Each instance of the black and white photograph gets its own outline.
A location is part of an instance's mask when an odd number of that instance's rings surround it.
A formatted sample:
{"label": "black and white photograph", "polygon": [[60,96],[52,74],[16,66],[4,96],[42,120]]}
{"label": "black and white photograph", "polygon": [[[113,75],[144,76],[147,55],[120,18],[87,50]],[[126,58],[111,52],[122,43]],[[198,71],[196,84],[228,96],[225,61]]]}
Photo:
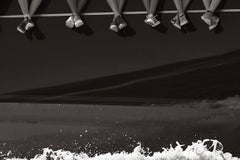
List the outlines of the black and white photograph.
{"label": "black and white photograph", "polygon": [[240,0],[235,0],[0,0],[0,160],[240,160]]}

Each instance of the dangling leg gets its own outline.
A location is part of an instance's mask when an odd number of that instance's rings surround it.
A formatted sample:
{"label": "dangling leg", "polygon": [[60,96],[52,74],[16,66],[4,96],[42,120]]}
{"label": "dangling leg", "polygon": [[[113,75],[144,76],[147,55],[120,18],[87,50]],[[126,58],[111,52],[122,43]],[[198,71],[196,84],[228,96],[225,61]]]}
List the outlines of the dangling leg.
{"label": "dangling leg", "polygon": [[217,8],[220,4],[222,0],[212,0],[211,4],[208,9],[210,11],[214,13]]}
{"label": "dangling leg", "polygon": [[218,7],[220,4],[222,0],[212,0],[212,2],[209,8],[208,7],[208,11],[212,13],[211,22],[210,27],[209,25],[209,30],[211,30],[217,27],[219,23],[220,19],[220,18],[215,15],[215,11]]}
{"label": "dangling leg", "polygon": [[182,6],[184,13],[192,0],[182,0]]}
{"label": "dangling leg", "polygon": [[[178,13],[180,24],[180,26],[184,26],[184,25],[188,24],[188,22],[187,18],[185,14],[185,12],[188,6],[191,1],[192,0],[180,0],[181,2],[181,6],[179,9],[177,6]],[[176,1],[178,0],[174,0]]]}
{"label": "dangling leg", "polygon": [[77,1],[78,0],[67,0],[67,2],[71,10],[72,14],[77,15],[78,14]]}
{"label": "dangling leg", "polygon": [[[118,25],[118,27],[120,30],[126,27],[127,25],[127,23],[121,15],[117,17],[116,20],[116,21]],[[126,0],[118,0],[118,10],[120,14],[122,14],[123,8],[126,2]]]}
{"label": "dangling leg", "polygon": [[182,0],[173,0],[177,10],[178,14],[183,14],[184,12],[183,8],[183,4]]}
{"label": "dangling leg", "polygon": [[24,17],[30,18],[29,9],[28,0],[18,0],[22,13],[23,13]]}
{"label": "dangling leg", "polygon": [[88,0],[78,0],[78,13],[81,13],[82,11],[82,10],[86,4]]}
{"label": "dangling leg", "polygon": [[77,4],[77,0],[67,0],[67,2],[71,10],[72,14],[66,21],[65,24],[68,28],[73,28],[75,24],[74,18],[77,16],[78,16]]}
{"label": "dangling leg", "polygon": [[149,14],[150,8],[150,0],[143,0],[143,3],[147,12],[147,14]]}
{"label": "dangling leg", "polygon": [[175,17],[170,20],[172,21],[170,21],[176,28],[181,29],[181,26],[183,26],[185,22],[185,25],[187,21],[183,22],[185,21],[180,21],[180,16],[182,20],[185,16],[183,5],[183,1],[181,0],[173,0],[177,10],[177,13]]}
{"label": "dangling leg", "polygon": [[114,13],[114,19],[120,15],[120,13],[118,5],[118,1],[116,0],[107,0],[107,2]]}
{"label": "dangling leg", "polygon": [[149,8],[148,15],[147,15],[145,20],[144,22],[152,27],[155,27],[160,24],[160,21],[155,17],[158,16],[154,14],[156,14],[156,12],[159,0],[150,0],[149,3]]}
{"label": "dangling leg", "polygon": [[151,0],[150,3],[150,7],[149,14],[155,15],[156,13],[157,8],[158,6],[159,0]]}
{"label": "dangling leg", "polygon": [[[30,17],[31,18],[34,14],[38,8],[42,1],[43,0],[32,0],[29,11]],[[30,28],[34,27],[34,25],[32,21],[29,23],[28,24],[26,27],[27,30],[32,29]]]}
{"label": "dangling leg", "polygon": [[29,11],[30,15],[30,17],[32,17],[34,13],[35,13],[42,1],[43,0],[32,0]]}
{"label": "dangling leg", "polygon": [[211,30],[217,27],[218,24],[220,20],[221,19],[217,17],[214,12],[215,12],[215,11],[221,2],[221,0],[203,0],[204,5],[206,9],[206,13],[202,16],[201,17],[203,21],[209,25],[209,30]]}
{"label": "dangling leg", "polygon": [[18,0],[21,10],[24,16],[24,20],[17,26],[17,30],[21,33],[25,33],[26,31],[27,30],[34,26],[34,25],[31,20],[31,17],[29,11],[29,7],[28,0]]}
{"label": "dangling leg", "polygon": [[123,8],[126,2],[126,0],[118,0],[118,4],[119,12],[121,13],[123,10]]}
{"label": "dangling leg", "polygon": [[87,2],[87,0],[78,0],[77,9],[78,13],[79,14],[75,15],[74,20],[75,24],[75,28],[76,26],[77,28],[83,26],[84,24],[83,20],[81,19],[79,15],[86,4]]}
{"label": "dangling leg", "polygon": [[212,0],[203,0],[203,3],[206,10],[208,11],[209,8],[212,2]]}
{"label": "dangling leg", "polygon": [[118,32],[119,30],[118,25],[116,21],[116,18],[121,15],[119,11],[118,5],[118,1],[116,0],[106,0],[108,4],[112,10],[114,14],[113,20],[111,24],[110,25],[110,30],[115,31],[113,32]]}
{"label": "dangling leg", "polygon": [[208,10],[211,4],[212,0],[203,0],[204,8],[205,6],[206,11],[201,17],[201,18],[206,24],[210,25],[211,23],[211,19],[212,13],[208,11],[210,10]]}

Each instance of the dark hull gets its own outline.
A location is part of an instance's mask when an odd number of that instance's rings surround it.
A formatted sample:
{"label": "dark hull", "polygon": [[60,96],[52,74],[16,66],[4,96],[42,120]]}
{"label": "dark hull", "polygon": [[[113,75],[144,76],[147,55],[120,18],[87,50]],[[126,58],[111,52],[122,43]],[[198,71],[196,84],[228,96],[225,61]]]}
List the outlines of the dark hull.
{"label": "dark hull", "polygon": [[[239,21],[233,21],[239,19],[240,13],[223,13],[219,15],[223,19],[220,27],[213,32],[209,32],[207,27],[200,19],[200,14],[189,14],[194,26],[190,26],[187,33],[183,33],[173,27],[169,22],[174,14],[163,14],[161,17],[163,25],[156,30],[154,30],[143,24],[144,15],[127,15],[126,17],[131,27],[124,35],[117,35],[108,30],[109,22],[111,22],[111,16],[85,16],[86,26],[78,31],[71,31],[64,26],[65,17],[45,18],[35,19],[37,26],[33,32],[29,33],[25,36],[20,34],[16,31],[16,26],[22,19],[1,19],[1,34],[0,39],[1,49],[0,70],[1,74],[0,85],[0,94],[11,93],[14,95],[17,93],[25,93],[25,91],[34,89],[34,92],[26,92],[35,95],[39,93],[39,88],[48,88],[45,93],[41,92],[41,96],[58,96],[63,93],[61,87],[63,84],[66,90],[69,83],[68,94],[72,92],[80,92],[90,90],[93,88],[107,88],[119,83],[123,80],[125,82],[129,79],[129,75],[137,73],[139,78],[153,77],[161,77],[153,83],[150,80],[145,82],[142,87],[131,87],[128,89],[123,88],[120,94],[113,93],[112,89],[109,93],[95,93],[91,95],[107,97],[112,94],[116,97],[137,98],[184,98],[188,99],[203,98],[223,98],[238,93],[239,85],[231,87],[231,91],[218,96],[214,93],[206,93],[206,96],[202,95],[194,95],[190,94],[186,97],[176,96],[171,97],[165,94],[168,88],[177,94],[182,92],[187,89],[193,89],[201,87],[206,87],[206,92],[213,83],[201,82],[209,76],[209,74],[201,74],[200,82],[189,74],[184,79],[184,66],[187,73],[192,66],[190,64],[197,63],[205,60],[200,58],[218,59],[227,65],[226,68],[220,68],[218,73],[210,71],[219,80],[216,80],[217,85],[228,86],[220,79],[224,79],[224,75],[221,71],[230,73],[228,81],[238,81],[237,71],[238,62],[233,59],[239,59]],[[54,2],[48,1],[44,1],[42,7],[38,13],[65,13],[69,11],[64,1]],[[110,11],[105,2],[92,1],[85,12],[95,12]],[[19,14],[20,11],[16,1],[3,1],[3,6],[9,8],[6,12],[2,9],[5,15]],[[131,0],[127,6],[125,11],[136,11],[143,10],[143,6],[140,2]],[[236,1],[230,1],[221,6],[228,9],[231,8],[238,8],[240,2]],[[189,82],[196,81],[192,86],[180,87],[176,90],[172,90],[171,86],[184,86],[182,85],[187,78]],[[214,60],[201,67],[207,71],[213,69],[212,63],[219,65],[219,62]],[[154,84],[156,88],[149,86],[153,94],[147,97],[143,91],[145,86],[151,85]],[[165,2],[164,7],[159,10],[174,10],[173,2]],[[202,3],[195,0],[189,9],[202,9]],[[164,85],[162,75],[167,78],[171,79],[161,93],[157,91]],[[162,68],[166,68],[171,64],[174,70],[170,69],[162,72]],[[178,65],[182,66],[182,72],[177,72]],[[172,75],[173,71],[176,77],[167,77],[167,73]],[[82,88],[81,86],[85,85],[86,80],[92,82]],[[225,57],[232,60],[224,62]],[[108,77],[115,77],[113,82]],[[79,85],[80,86],[72,86],[72,83]],[[72,88],[80,88],[76,91]],[[92,83],[97,84],[97,86],[90,84]],[[135,79],[130,76],[130,80]],[[56,89],[51,92],[51,88]],[[226,55],[221,57],[222,53]],[[55,86],[59,87],[58,91]],[[232,68],[228,66],[232,64]]]}

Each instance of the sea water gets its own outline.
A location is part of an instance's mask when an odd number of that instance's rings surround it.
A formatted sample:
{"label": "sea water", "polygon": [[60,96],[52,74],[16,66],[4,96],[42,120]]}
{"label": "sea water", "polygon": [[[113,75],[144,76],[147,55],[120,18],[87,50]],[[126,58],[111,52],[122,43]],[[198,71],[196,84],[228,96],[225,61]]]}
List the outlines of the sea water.
{"label": "sea water", "polygon": [[[58,150],[54,150],[50,148],[43,148],[41,154],[38,154],[31,158],[31,160],[240,160],[240,158],[236,157],[228,152],[224,152],[223,144],[216,140],[204,139],[206,140],[199,140],[188,145],[183,145],[177,142],[175,146],[170,145],[170,148],[162,148],[162,150],[157,152],[152,152],[148,149],[144,149],[140,144],[134,148],[132,152],[120,151],[116,151],[115,153],[111,153],[97,154],[93,156],[91,153],[86,153],[82,152],[78,153],[68,151],[62,149]],[[205,101],[181,104],[182,107],[201,108],[233,109],[236,110],[240,109],[240,96],[231,97],[223,100],[213,101],[203,100]],[[0,159],[7,160],[27,160],[27,158],[20,158],[9,156],[11,154],[5,154],[0,151]],[[11,153],[11,151],[8,152]]]}
{"label": "sea water", "polygon": [[[187,146],[181,144],[177,142],[175,146],[170,145],[170,148],[163,148],[162,151],[156,152],[152,152],[148,150],[144,150],[140,144],[130,153],[124,151],[112,153],[98,154],[90,157],[87,153],[73,153],[69,151],[63,150],[57,150],[55,151],[49,148],[44,148],[42,153],[35,156],[30,160],[240,160],[240,158],[235,157],[230,153],[226,152],[224,153],[223,145],[217,140],[206,139],[204,140],[199,140]],[[1,157],[5,160],[28,160],[25,158],[8,158],[6,154],[5,157]]]}

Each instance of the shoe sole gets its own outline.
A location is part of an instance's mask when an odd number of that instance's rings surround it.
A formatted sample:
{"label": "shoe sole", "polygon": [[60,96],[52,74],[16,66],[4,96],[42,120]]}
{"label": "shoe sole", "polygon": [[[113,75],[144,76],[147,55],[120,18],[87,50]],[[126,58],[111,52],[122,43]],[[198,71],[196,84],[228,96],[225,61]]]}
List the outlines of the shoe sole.
{"label": "shoe sole", "polygon": [[161,24],[159,23],[161,22],[158,22],[153,25],[151,23],[145,22],[145,23],[149,25],[153,28]]}
{"label": "shoe sole", "polygon": [[17,26],[17,31],[18,31],[23,34],[25,33],[25,31],[21,29],[18,27]]}
{"label": "shoe sole", "polygon": [[181,26],[174,24],[172,25],[174,26],[178,29],[181,30],[182,29]]}
{"label": "shoe sole", "polygon": [[218,26],[220,19],[218,19],[216,23],[216,25],[209,26],[209,30],[213,30],[214,29]]}
{"label": "shoe sole", "polygon": [[173,26],[180,30],[181,30],[181,26],[176,24],[171,21],[170,21]]}
{"label": "shoe sole", "polygon": [[152,25],[153,28],[161,24],[160,23],[160,22],[155,23],[157,24]]}
{"label": "shoe sole", "polygon": [[66,26],[71,29],[74,27],[74,24],[66,23],[65,24]]}
{"label": "shoe sole", "polygon": [[115,32],[118,32],[120,30],[116,27],[118,26],[113,26],[109,28],[111,30]]}
{"label": "shoe sole", "polygon": [[202,15],[201,18],[206,24],[210,25],[210,21],[206,20]]}
{"label": "shoe sole", "polygon": [[75,23],[75,27],[78,28],[84,25],[84,22],[80,21]]}
{"label": "shoe sole", "polygon": [[127,25],[127,24],[121,24],[118,26],[119,30],[123,29],[128,26]]}
{"label": "shoe sole", "polygon": [[189,23],[188,21],[184,21],[183,23],[180,23],[180,26],[183,26]]}

